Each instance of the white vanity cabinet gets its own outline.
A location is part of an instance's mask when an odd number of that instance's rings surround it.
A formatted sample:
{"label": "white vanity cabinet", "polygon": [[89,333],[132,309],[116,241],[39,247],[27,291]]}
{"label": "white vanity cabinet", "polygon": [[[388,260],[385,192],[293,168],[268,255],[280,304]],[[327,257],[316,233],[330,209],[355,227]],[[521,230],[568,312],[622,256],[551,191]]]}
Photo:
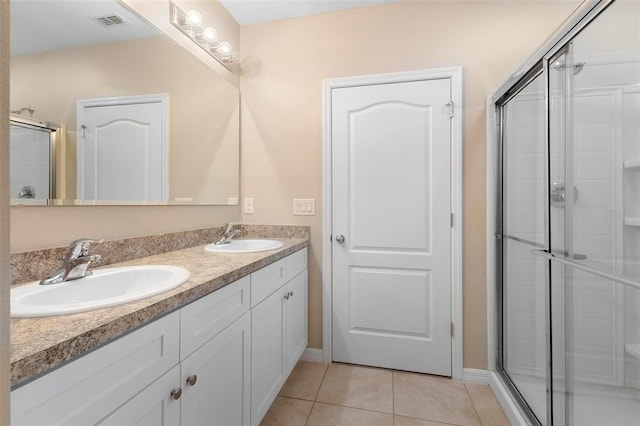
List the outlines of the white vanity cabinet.
{"label": "white vanity cabinet", "polygon": [[252,325],[252,351],[251,364],[252,372],[251,395],[251,414],[252,424],[257,425],[262,419],[307,345],[307,250],[306,248],[251,274]]}
{"label": "white vanity cabinet", "polygon": [[[11,392],[11,424],[15,426],[22,425],[89,425],[98,424],[112,415],[116,409],[124,404],[172,368],[179,364],[179,312],[174,312],[160,319],[45,375],[38,379]],[[162,392],[151,398],[179,414],[179,402],[169,400],[169,392]],[[119,424],[130,424],[121,420]]]}
{"label": "white vanity cabinet", "polygon": [[[307,344],[307,250],[303,249],[232,283],[104,346],[11,392],[11,425],[167,425],[220,426],[257,424],[268,408]],[[252,397],[261,402],[259,414],[252,409]]]}

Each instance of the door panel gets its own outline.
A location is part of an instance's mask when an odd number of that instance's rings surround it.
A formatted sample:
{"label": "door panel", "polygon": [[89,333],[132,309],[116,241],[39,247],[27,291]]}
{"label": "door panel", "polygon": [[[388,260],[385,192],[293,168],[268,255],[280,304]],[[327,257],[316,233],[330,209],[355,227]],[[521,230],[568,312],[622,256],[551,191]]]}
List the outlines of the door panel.
{"label": "door panel", "polygon": [[[429,272],[393,269],[367,268],[351,268],[351,291],[349,295],[351,314],[351,322],[350,329],[355,332],[384,334],[391,336],[396,333],[425,338],[431,338],[432,312],[425,308],[431,305],[430,295],[432,291]],[[387,305],[389,300],[394,300],[402,306],[402,310],[388,309]],[[391,287],[390,282],[395,283]]]}
{"label": "door panel", "polygon": [[442,79],[333,89],[332,96],[333,235],[345,235],[344,242],[333,241],[333,360],[446,375],[451,375],[450,285],[450,123],[447,105],[451,98],[450,79]]}
{"label": "door panel", "polygon": [[146,103],[93,106],[83,108],[81,126],[78,150],[78,198],[85,200],[162,201],[167,171],[163,169],[164,138],[163,133],[163,105],[159,102]]}

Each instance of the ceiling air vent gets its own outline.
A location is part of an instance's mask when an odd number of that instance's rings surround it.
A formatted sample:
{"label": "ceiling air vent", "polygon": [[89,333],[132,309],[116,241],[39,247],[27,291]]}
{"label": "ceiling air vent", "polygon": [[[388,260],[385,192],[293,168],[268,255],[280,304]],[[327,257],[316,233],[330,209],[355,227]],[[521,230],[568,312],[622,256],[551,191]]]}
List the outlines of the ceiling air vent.
{"label": "ceiling air vent", "polygon": [[129,22],[123,18],[123,17],[115,13],[106,15],[93,17],[89,19],[106,28],[112,28]]}

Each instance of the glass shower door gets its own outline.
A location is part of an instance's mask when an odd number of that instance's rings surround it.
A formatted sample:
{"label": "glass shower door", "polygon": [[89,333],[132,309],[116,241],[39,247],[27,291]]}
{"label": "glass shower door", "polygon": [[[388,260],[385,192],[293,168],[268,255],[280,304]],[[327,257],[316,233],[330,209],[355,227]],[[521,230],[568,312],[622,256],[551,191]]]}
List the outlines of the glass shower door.
{"label": "glass shower door", "polygon": [[549,170],[550,224],[552,331],[553,423],[571,425],[637,425],[640,421],[640,357],[634,350],[640,341],[640,292],[638,266],[640,259],[640,203],[640,175],[634,167],[640,157],[640,2],[615,2],[549,60],[548,74],[549,100]]}
{"label": "glass shower door", "polygon": [[502,189],[502,241],[501,248],[502,278],[502,298],[501,357],[498,362],[510,385],[540,423],[546,424],[546,389],[547,385],[546,360],[547,323],[546,318],[546,261],[534,255],[533,251],[545,248],[544,198],[546,194],[544,174],[545,170],[546,148],[544,113],[545,109],[544,81],[541,73],[510,99],[502,109],[504,128],[502,140],[503,173],[501,181]]}

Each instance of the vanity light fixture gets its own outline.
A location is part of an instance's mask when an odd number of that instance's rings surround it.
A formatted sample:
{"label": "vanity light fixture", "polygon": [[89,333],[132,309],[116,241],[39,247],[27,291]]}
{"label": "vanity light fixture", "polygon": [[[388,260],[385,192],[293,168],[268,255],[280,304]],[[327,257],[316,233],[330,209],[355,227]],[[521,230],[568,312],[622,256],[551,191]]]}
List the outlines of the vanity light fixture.
{"label": "vanity light fixture", "polygon": [[234,52],[230,43],[226,41],[218,41],[218,32],[212,27],[203,27],[203,18],[200,12],[196,10],[190,10],[186,13],[174,3],[170,1],[170,23],[191,39],[206,52],[227,67],[234,62],[238,63],[240,57],[238,52]]}

